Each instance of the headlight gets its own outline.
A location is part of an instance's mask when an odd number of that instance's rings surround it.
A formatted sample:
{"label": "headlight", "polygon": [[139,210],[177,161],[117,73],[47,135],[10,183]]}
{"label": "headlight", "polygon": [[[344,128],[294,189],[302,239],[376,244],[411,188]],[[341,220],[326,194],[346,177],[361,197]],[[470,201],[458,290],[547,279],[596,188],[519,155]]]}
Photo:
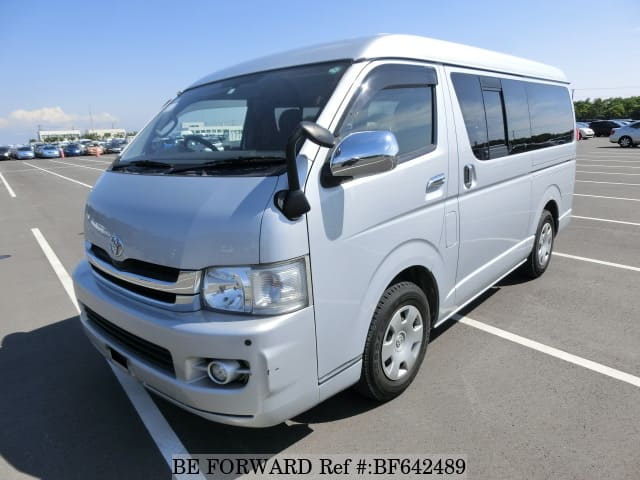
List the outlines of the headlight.
{"label": "headlight", "polygon": [[309,303],[309,299],[307,279],[307,261],[305,257],[288,262],[265,266],[247,267],[213,267],[206,269],[203,284],[203,297],[205,305],[210,309],[243,313],[268,314],[272,315],[286,313],[306,307]]}

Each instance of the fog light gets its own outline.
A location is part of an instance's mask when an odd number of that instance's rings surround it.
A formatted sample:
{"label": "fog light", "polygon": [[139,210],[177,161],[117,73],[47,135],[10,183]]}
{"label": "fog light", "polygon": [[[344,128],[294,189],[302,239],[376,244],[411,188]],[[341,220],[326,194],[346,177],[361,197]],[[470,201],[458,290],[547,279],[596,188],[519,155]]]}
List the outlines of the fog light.
{"label": "fog light", "polygon": [[208,364],[207,371],[209,378],[215,383],[223,385],[232,382],[239,377],[240,373],[239,371],[241,366],[239,361],[234,360],[213,360]]}

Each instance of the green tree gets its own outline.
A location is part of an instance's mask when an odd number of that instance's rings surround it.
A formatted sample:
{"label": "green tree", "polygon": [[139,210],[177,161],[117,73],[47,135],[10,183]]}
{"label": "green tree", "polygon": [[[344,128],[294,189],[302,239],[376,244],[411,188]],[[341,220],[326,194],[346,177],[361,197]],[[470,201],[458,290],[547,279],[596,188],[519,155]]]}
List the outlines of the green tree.
{"label": "green tree", "polygon": [[605,99],[597,98],[593,100],[589,99],[573,102],[577,120],[582,120],[624,118],[640,119],[640,95],[634,97],[620,98],[620,97]]}

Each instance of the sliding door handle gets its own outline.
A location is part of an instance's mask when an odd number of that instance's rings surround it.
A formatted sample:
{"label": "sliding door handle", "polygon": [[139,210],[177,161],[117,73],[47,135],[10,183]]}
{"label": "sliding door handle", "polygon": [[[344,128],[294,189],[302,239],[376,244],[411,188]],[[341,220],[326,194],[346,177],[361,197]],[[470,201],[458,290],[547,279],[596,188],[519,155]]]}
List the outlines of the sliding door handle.
{"label": "sliding door handle", "polygon": [[463,178],[464,186],[467,188],[471,188],[473,184],[474,180],[475,169],[474,169],[473,165],[468,164],[464,166],[463,171]]}

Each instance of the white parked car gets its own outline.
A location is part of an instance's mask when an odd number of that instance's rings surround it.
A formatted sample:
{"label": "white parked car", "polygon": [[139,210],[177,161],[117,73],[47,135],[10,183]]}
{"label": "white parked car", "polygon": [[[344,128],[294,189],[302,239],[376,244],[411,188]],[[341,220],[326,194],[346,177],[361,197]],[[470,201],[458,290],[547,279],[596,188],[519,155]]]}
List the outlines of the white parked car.
{"label": "white parked car", "polygon": [[613,143],[617,143],[624,148],[640,145],[640,121],[638,121],[613,130],[608,140]]}
{"label": "white parked car", "polygon": [[580,140],[585,139],[591,138],[595,135],[594,131],[590,128],[588,124],[583,122],[578,122],[576,123],[576,127],[578,130],[578,137]]}

